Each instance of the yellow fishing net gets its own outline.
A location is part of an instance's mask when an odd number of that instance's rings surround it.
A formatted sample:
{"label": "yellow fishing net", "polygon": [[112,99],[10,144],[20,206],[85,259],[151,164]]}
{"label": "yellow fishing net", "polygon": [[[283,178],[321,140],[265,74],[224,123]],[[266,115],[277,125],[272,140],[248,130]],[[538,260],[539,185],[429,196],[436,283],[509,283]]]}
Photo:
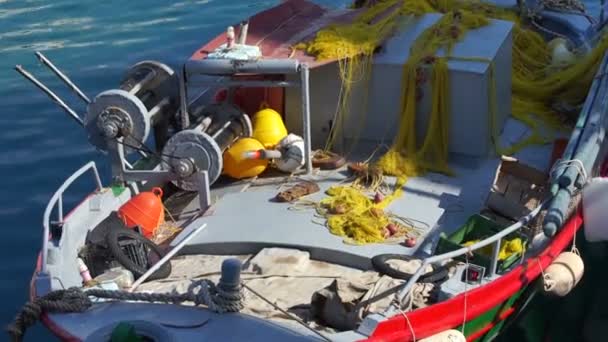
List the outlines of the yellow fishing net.
{"label": "yellow fishing net", "polygon": [[[520,238],[514,238],[509,240],[501,240],[501,243],[499,251],[498,260],[504,260],[515,254],[521,255],[524,250],[524,244]],[[487,245],[489,246],[482,247],[479,251],[487,256],[491,256],[493,252],[493,245]],[[482,240],[471,240],[473,241],[468,241],[462,244],[462,246],[469,246],[481,241]]]}
{"label": "yellow fishing net", "polygon": [[319,214],[326,218],[326,225],[332,234],[345,237],[344,242],[352,244],[359,244],[385,242],[403,243],[408,239],[415,241],[420,235],[421,229],[428,228],[424,223],[408,218],[393,214],[385,210],[391,202],[402,194],[404,184],[398,181],[394,186],[394,190],[390,195],[378,197],[381,192],[375,192],[376,196],[370,196],[369,191],[365,191],[356,186],[348,185],[331,187],[326,192],[329,196],[320,201],[316,206]]}
{"label": "yellow fishing net", "polygon": [[[377,162],[376,166],[386,174],[399,177],[398,184],[404,184],[408,177],[416,176],[428,171],[451,174],[448,162],[449,96],[448,69],[447,65],[452,47],[465,36],[467,31],[487,25],[492,18],[514,22],[512,56],[512,115],[532,128],[532,135],[510,147],[502,147],[497,143],[499,134],[495,120],[496,94],[492,61],[468,58],[473,61],[490,63],[490,131],[498,154],[511,154],[530,144],[548,142],[539,129],[541,123],[556,129],[563,127],[563,116],[553,108],[556,99],[574,105],[582,104],[608,43],[608,39],[602,39],[591,53],[581,56],[577,63],[561,70],[551,70],[551,52],[542,36],[524,26],[516,12],[476,1],[454,0],[379,0],[363,12],[353,23],[329,26],[318,32],[314,39],[296,46],[321,59],[339,59],[343,87],[339,101],[336,124],[332,128],[326,148],[331,149],[341,119],[348,113],[352,84],[367,78],[373,53],[395,30],[397,24],[402,20],[433,12],[443,13],[442,18],[418,37],[410,50],[410,57],[403,67],[399,130],[392,146]],[[349,237],[360,243],[382,241],[382,229],[387,222],[378,219],[370,209],[370,199],[355,189],[346,187],[339,191],[333,189],[325,204],[334,206],[344,202],[349,209],[344,213],[328,215],[328,225],[332,233]],[[431,71],[432,102],[427,133],[422,142],[416,141],[416,123],[417,93],[423,75],[429,67]],[[446,57],[437,57],[436,53],[440,49],[447,51]],[[399,188],[389,199],[394,199],[401,193]]]}

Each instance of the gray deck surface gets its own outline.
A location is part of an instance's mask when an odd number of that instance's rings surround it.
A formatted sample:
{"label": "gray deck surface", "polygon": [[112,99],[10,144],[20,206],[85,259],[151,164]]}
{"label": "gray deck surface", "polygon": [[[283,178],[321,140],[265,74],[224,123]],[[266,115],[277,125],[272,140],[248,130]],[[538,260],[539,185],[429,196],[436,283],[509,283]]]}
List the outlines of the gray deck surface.
{"label": "gray deck surface", "polygon": [[[333,235],[322,225],[323,219],[315,216],[315,209],[290,210],[291,204],[270,201],[280,189],[277,185],[252,186],[241,192],[242,186],[232,186],[227,194],[225,188],[217,189],[223,195],[215,204],[210,214],[193,221],[171,244],[176,244],[192,229],[207,222],[207,227],[185,247],[185,253],[236,254],[255,253],[264,247],[279,246],[308,250],[313,258],[359,268],[370,268],[370,257],[386,253],[413,254],[421,244],[422,238],[415,248],[408,248],[396,243],[357,245],[345,244],[342,237]],[[500,161],[498,156],[482,159],[453,156],[449,162],[456,174],[452,177],[431,173],[424,176],[409,179],[405,186],[404,195],[393,202],[387,210],[399,215],[425,222],[429,228],[437,226],[439,231],[450,233],[464,223],[469,216],[480,211],[486,199]],[[546,170],[552,145],[529,147],[515,156],[522,161],[541,170]],[[306,199],[317,201],[325,197],[324,190],[346,178],[345,174],[336,171],[317,173],[314,177],[322,190]],[[506,125],[500,141],[503,147],[530,133],[528,129],[517,121],[510,119]],[[213,198],[220,195],[215,191]]]}
{"label": "gray deck surface", "polygon": [[147,329],[148,333],[163,331],[164,338],[159,339],[165,341],[310,341],[320,340],[315,336],[311,336],[312,332],[305,330],[295,331],[249,315],[237,314],[219,314],[196,307],[142,303],[126,303],[115,302],[96,305],[83,313],[53,314],[52,319],[69,332],[76,338],[93,342],[98,341],[107,341],[114,327],[120,322],[144,322],[155,327]]}

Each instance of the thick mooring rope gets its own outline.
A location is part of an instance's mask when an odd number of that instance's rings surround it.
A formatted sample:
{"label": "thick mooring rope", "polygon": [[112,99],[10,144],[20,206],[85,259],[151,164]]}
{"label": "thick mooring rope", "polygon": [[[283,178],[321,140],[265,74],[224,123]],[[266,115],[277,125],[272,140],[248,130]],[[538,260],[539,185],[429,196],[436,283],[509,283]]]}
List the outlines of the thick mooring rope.
{"label": "thick mooring rope", "polygon": [[26,303],[13,322],[6,328],[13,342],[20,342],[28,328],[40,320],[42,313],[81,313],[91,307],[93,303],[89,297],[93,297],[123,301],[161,302],[177,304],[185,302],[192,302],[196,305],[206,305],[210,310],[218,313],[237,312],[243,308],[241,286],[229,286],[220,283],[216,286],[213,282],[205,279],[192,284],[187,293],[134,293],[115,290],[93,289],[85,290],[75,287],[64,290],[53,291],[43,296]]}

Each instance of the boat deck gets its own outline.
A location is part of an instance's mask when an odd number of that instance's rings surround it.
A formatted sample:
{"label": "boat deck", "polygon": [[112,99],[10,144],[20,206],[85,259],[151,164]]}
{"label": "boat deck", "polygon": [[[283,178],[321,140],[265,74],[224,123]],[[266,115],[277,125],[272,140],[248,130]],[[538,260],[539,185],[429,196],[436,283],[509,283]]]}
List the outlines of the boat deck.
{"label": "boat deck", "polygon": [[[285,247],[301,249],[310,252],[312,258],[367,270],[371,266],[370,259],[376,255],[388,253],[413,254],[432,243],[440,232],[450,233],[464,223],[470,215],[477,213],[482,209],[491,187],[500,160],[499,156],[482,159],[454,156],[449,160],[456,176],[449,176],[433,173],[409,179],[405,186],[404,194],[388,206],[387,210],[395,214],[422,222],[425,226],[416,246],[410,249],[396,242],[360,245],[346,244],[342,237],[331,234],[323,224],[325,219],[316,216],[314,208],[294,208],[293,204],[272,202],[273,197],[286,186],[297,181],[297,178],[287,184],[280,182],[264,185],[255,185],[265,178],[253,181],[217,186],[212,190],[212,198],[217,200],[206,215],[191,222],[171,244],[175,245],[192,230],[206,223],[207,227],[188,243],[183,253],[224,254],[253,254],[266,247]],[[547,170],[552,149],[551,145],[529,146],[514,156],[521,161],[540,170]],[[307,178],[316,182],[322,190],[304,198],[316,202],[327,196],[324,191],[348,178],[345,170],[331,171],[320,171]],[[525,126],[510,118],[501,137],[501,145],[508,146],[530,132]],[[195,198],[190,205],[194,205],[199,202]],[[394,183],[394,178],[389,178],[387,182]]]}

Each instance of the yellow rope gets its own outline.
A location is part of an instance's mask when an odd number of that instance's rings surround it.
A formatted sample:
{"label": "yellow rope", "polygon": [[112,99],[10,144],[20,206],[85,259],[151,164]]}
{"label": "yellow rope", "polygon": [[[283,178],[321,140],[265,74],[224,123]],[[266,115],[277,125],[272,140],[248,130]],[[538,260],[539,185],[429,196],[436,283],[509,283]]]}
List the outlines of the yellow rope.
{"label": "yellow rope", "polygon": [[[575,106],[583,102],[608,43],[604,37],[590,54],[580,56],[578,62],[557,71],[551,67],[551,50],[540,34],[525,28],[516,12],[478,1],[462,0],[378,0],[350,24],[331,25],[318,32],[314,40],[296,45],[319,59],[338,59],[342,88],[335,120],[325,148],[330,150],[349,108],[353,83],[368,79],[373,53],[394,31],[404,16],[412,18],[426,13],[437,12],[444,14],[440,20],[422,33],[412,45],[409,58],[403,67],[399,130],[392,146],[378,161],[376,166],[386,175],[393,175],[398,178],[396,190],[378,206],[362,193],[360,183],[330,189],[329,196],[320,203],[327,209],[323,214],[332,233],[347,237],[358,243],[384,241],[383,230],[389,222],[389,217],[376,215],[393,200],[402,194],[402,186],[409,177],[417,176],[429,171],[452,174],[448,163],[449,101],[448,58],[489,62],[490,132],[498,154],[511,154],[530,144],[546,143],[550,139],[541,135],[540,124],[543,123],[554,129],[563,129],[562,116],[553,109],[554,101],[559,100]],[[508,147],[500,147],[498,139],[499,133],[496,121],[496,89],[493,63],[487,59],[450,57],[450,49],[466,35],[467,31],[488,25],[491,19],[499,19],[513,22],[512,72],[512,116],[531,127],[532,135]],[[426,135],[420,143],[416,138],[417,89],[421,74],[431,68],[432,103]],[[330,214],[338,207],[348,207],[346,213]],[[447,57],[436,57],[438,49],[445,49]]]}

